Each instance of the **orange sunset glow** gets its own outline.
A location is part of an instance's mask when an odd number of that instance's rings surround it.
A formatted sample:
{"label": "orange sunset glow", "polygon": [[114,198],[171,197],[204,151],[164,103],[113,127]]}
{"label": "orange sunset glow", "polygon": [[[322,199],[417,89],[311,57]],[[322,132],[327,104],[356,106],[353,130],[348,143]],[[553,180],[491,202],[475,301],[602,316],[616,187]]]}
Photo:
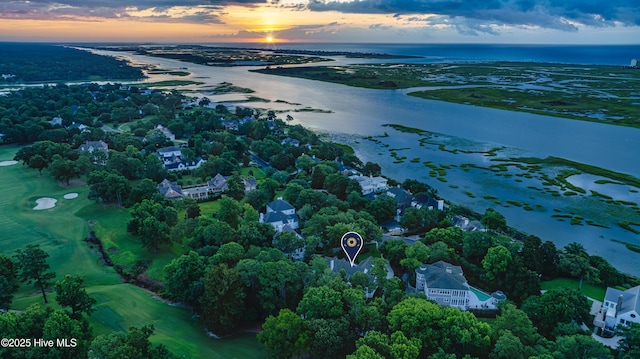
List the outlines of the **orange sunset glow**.
{"label": "orange sunset glow", "polygon": [[591,12],[598,9],[596,5],[584,10],[571,10],[573,5],[559,2],[554,7],[525,9],[506,2],[496,9],[487,9],[471,1],[463,7],[447,7],[446,3],[427,0],[403,2],[361,0],[325,1],[284,0],[275,2],[262,0],[211,1],[164,1],[149,0],[129,2],[124,7],[120,1],[82,2],[64,0],[53,2],[44,0],[35,2],[5,1],[0,3],[0,41],[86,41],[211,42],[410,42],[450,42],[577,43],[635,43],[640,29],[634,17],[638,10],[621,5],[615,10],[607,10],[608,4],[601,1],[603,15]]}

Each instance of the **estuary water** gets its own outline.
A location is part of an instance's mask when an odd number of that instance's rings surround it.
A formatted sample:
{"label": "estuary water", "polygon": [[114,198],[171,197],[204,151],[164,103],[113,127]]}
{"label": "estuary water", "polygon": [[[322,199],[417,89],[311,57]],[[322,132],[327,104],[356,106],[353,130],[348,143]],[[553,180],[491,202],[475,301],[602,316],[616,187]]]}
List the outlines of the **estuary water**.
{"label": "estuary water", "polygon": [[[488,166],[492,159],[478,152],[501,147],[497,157],[539,157],[555,156],[640,177],[640,130],[596,123],[419,99],[406,95],[407,90],[374,90],[293,78],[273,76],[249,72],[247,67],[217,68],[171,60],[115,52],[95,51],[99,53],[121,56],[135,63],[150,64],[166,69],[188,68],[192,75],[186,78],[206,84],[181,87],[195,96],[206,96],[215,101],[221,100],[207,93],[206,88],[224,82],[255,90],[251,95],[271,101],[239,103],[236,105],[283,111],[292,115],[296,123],[325,134],[331,139],[351,145],[362,160],[377,162],[383,167],[383,174],[398,180],[413,178],[426,182],[435,187],[443,198],[481,212],[490,206],[504,214],[509,224],[524,231],[554,242],[559,249],[573,241],[583,244],[589,253],[602,256],[620,270],[640,277],[640,254],[630,251],[624,245],[611,241],[615,239],[640,245],[639,236],[618,227],[615,222],[622,220],[635,220],[638,215],[621,207],[609,206],[588,196],[556,196],[540,190],[540,179],[523,177],[516,168],[499,175],[489,170],[465,168],[465,164]],[[384,124],[398,124],[428,131],[434,134],[431,144],[420,143],[421,135],[393,130]],[[584,225],[571,225],[568,219],[551,217],[555,214],[584,217],[607,227]],[[436,180],[424,162],[447,166],[446,175]],[[620,200],[640,202],[635,188],[620,189]],[[175,79],[167,75],[153,75],[148,81]],[[336,57],[339,63],[357,63],[363,60]],[[442,151],[439,144],[451,149],[467,149],[470,153]],[[575,177],[574,182],[596,181],[587,177]],[[391,156],[391,151],[407,158],[402,162]]]}

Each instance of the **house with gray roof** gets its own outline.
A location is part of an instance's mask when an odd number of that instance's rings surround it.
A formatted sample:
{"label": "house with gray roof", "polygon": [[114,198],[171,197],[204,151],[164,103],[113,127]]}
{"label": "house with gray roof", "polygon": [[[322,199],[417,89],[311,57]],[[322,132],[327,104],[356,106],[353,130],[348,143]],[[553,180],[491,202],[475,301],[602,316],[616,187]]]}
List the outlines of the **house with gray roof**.
{"label": "house with gray roof", "polygon": [[402,188],[398,186],[387,189],[386,194],[396,199],[397,205],[397,215],[403,215],[406,209],[410,207],[412,203],[413,195],[409,192]]}
{"label": "house with gray roof", "polygon": [[470,288],[463,274],[462,268],[443,261],[439,261],[432,264],[424,264],[415,270],[416,276],[416,289],[424,292],[427,298],[443,306],[455,307],[464,310],[468,309],[470,297]]}
{"label": "house with gray roof", "polygon": [[414,197],[411,202],[411,206],[415,207],[419,209],[423,207],[430,209],[444,210],[445,205],[443,200],[437,200],[432,197],[422,193]]}
{"label": "house with gray roof", "polygon": [[277,232],[282,232],[285,226],[287,226],[294,230],[298,228],[299,224],[295,208],[280,197],[278,199],[267,204],[266,209],[266,213],[260,215],[260,222],[271,224]]}
{"label": "house with gray roof", "polygon": [[79,151],[86,151],[91,153],[92,152],[96,150],[103,151],[103,152],[108,153],[108,144],[103,141],[99,140],[101,141],[87,141],[78,148]]}
{"label": "house with gray roof", "polygon": [[456,215],[451,222],[453,226],[458,227],[465,231],[486,231],[486,230],[480,221],[474,220],[470,220],[464,216]]}
{"label": "house with gray roof", "polygon": [[210,192],[215,193],[223,192],[227,190],[227,179],[219,173],[218,174],[207,182],[208,187]]}
{"label": "house with gray roof", "polygon": [[165,198],[170,199],[180,199],[184,197],[183,190],[182,192],[182,187],[175,182],[172,182],[167,179],[165,179],[157,186],[158,190]]}
{"label": "house with gray roof", "polygon": [[377,288],[375,284],[375,277],[371,274],[371,270],[373,267],[373,257],[369,257],[359,263],[357,263],[352,266],[348,260],[335,257],[323,257],[329,266],[330,270],[335,273],[339,273],[341,270],[345,270],[347,282],[356,272],[361,272],[369,276],[370,282],[372,283],[372,287],[365,288],[365,295],[367,299],[372,298]]}
{"label": "house with gray roof", "polygon": [[250,192],[257,189],[257,181],[255,178],[251,177],[249,178],[243,179],[243,181],[245,188],[245,192]]}
{"label": "house with gray roof", "polygon": [[640,323],[640,286],[637,286],[623,291],[613,288],[607,288],[604,300],[601,308],[594,320],[594,325],[606,331],[613,331],[617,325],[627,325],[630,323]]}

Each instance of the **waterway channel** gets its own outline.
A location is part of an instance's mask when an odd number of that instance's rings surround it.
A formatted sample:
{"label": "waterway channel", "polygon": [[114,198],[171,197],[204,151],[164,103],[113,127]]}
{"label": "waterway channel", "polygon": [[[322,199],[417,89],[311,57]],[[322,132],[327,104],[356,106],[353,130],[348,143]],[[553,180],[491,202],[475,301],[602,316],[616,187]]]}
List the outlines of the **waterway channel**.
{"label": "waterway channel", "polygon": [[[554,176],[560,169],[554,167],[531,171],[511,166],[499,173],[486,168],[495,163],[492,159],[504,157],[558,157],[640,177],[639,145],[640,129],[420,99],[406,95],[407,90],[374,90],[300,79],[275,76],[249,72],[251,67],[220,68],[125,53],[95,51],[102,54],[115,55],[139,64],[150,64],[165,69],[189,68],[190,76],[153,75],[144,82],[179,79],[197,81],[205,84],[177,87],[188,95],[209,97],[213,101],[229,100],[229,95],[217,96],[207,92],[206,88],[225,82],[254,90],[250,95],[264,99],[269,102],[236,102],[237,105],[281,111],[282,117],[291,113],[293,121],[327,136],[331,139],[351,145],[362,160],[376,162],[382,166],[384,175],[400,180],[413,178],[424,181],[435,187],[443,198],[481,212],[491,206],[505,215],[509,224],[524,231],[554,242],[559,249],[573,241],[583,244],[589,253],[602,256],[620,270],[640,277],[640,255],[611,239],[640,245],[640,236],[618,226],[617,221],[640,221],[640,215],[625,205],[607,203],[594,196],[578,194],[565,195],[553,186],[545,188],[543,175]],[[595,183],[600,177],[579,175],[567,180],[588,190],[602,186],[601,194],[606,192],[616,200],[640,203],[639,188]],[[384,124],[397,124],[431,132],[427,142],[422,135],[397,131]],[[338,63],[344,65],[359,60],[337,57]],[[482,153],[494,148],[498,148],[493,157]],[[571,224],[571,217],[581,219],[579,224]],[[440,169],[434,177],[433,165]],[[600,226],[586,225],[587,220]]]}

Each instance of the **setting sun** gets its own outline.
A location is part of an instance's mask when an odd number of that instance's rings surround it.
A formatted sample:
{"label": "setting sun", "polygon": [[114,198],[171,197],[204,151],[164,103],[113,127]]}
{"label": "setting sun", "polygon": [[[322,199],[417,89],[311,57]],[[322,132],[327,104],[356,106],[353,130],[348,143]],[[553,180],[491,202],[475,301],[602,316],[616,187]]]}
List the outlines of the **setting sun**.
{"label": "setting sun", "polygon": [[267,36],[265,39],[266,42],[270,43],[274,42],[274,38],[271,36]]}

